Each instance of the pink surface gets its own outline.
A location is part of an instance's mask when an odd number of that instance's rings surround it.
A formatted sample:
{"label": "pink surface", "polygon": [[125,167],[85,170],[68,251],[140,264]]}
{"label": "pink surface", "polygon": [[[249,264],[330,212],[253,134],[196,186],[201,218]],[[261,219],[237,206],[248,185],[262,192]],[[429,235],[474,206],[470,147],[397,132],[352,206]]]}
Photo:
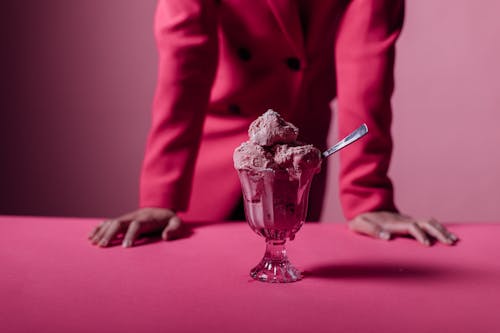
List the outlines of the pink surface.
{"label": "pink surface", "polygon": [[248,270],[261,259],[265,243],[243,223],[209,225],[195,229],[192,237],[170,243],[156,242],[131,249],[118,247],[99,249],[89,245],[85,236],[98,220],[4,217],[0,221],[0,332],[139,332],[160,331],[183,332],[391,332],[492,332],[500,330],[497,312],[500,305],[500,263],[494,259],[500,250],[500,224],[448,225],[462,240],[457,247],[438,246],[427,248],[405,238],[389,242],[377,241],[353,234],[342,224],[306,224],[289,247],[290,257],[297,266],[306,272],[305,280],[289,285],[272,285],[250,280]]}

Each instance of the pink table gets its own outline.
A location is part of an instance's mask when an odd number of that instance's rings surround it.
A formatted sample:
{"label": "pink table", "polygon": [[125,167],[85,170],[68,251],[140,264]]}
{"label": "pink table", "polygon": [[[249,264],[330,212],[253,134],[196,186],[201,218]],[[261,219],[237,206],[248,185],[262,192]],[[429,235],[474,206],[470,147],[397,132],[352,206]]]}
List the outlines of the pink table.
{"label": "pink table", "polygon": [[398,239],[390,242],[378,241],[353,234],[343,224],[306,224],[288,248],[292,262],[307,273],[305,279],[297,283],[281,285],[263,283],[249,279],[248,270],[261,259],[265,243],[243,223],[215,224],[197,228],[190,238],[169,243],[158,241],[130,249],[116,247],[101,249],[89,245],[85,236],[98,221],[89,219],[75,219],[0,217],[0,332],[283,332],[500,332],[500,224],[481,224],[449,225],[450,229],[463,239],[457,247],[438,245],[428,249],[408,239]]}

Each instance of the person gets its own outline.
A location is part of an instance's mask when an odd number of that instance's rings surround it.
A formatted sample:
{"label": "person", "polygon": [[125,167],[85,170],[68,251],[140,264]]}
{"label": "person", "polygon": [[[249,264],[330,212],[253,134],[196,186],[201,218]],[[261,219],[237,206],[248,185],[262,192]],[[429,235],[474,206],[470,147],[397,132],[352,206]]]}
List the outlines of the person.
{"label": "person", "polygon": [[[433,238],[445,244],[454,244],[458,238],[434,219],[417,219],[401,214],[394,203],[393,186],[387,174],[392,150],[391,126],[392,112],[390,101],[394,86],[395,44],[403,26],[404,8],[403,0],[185,0],[159,0],[155,17],[155,35],[159,52],[159,73],[152,114],[152,122],[143,163],[140,184],[140,209],[116,218],[105,221],[91,232],[89,238],[92,243],[106,248],[120,234],[125,234],[122,245],[129,248],[139,236],[145,233],[159,232],[165,240],[181,237],[185,231],[184,222],[228,220],[241,200],[240,184],[232,163],[232,151],[242,142],[247,140],[247,128],[254,119],[268,109],[273,108],[299,127],[303,138],[324,151],[332,115],[331,103],[336,97],[337,105],[339,136],[343,137],[363,122],[370,128],[368,135],[340,153],[339,185],[342,208],[351,230],[385,240],[400,234],[410,235],[423,244],[430,245]],[[311,191],[311,220],[319,216],[325,185],[325,171],[316,178]]]}

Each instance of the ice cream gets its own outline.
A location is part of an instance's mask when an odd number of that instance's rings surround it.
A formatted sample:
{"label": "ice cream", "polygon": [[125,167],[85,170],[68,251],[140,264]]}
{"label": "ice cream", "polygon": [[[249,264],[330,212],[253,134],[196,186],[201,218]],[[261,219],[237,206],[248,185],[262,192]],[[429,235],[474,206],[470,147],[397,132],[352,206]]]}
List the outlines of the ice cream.
{"label": "ice cream", "polygon": [[270,109],[254,121],[250,126],[248,131],[250,140],[252,143],[263,146],[270,146],[281,143],[293,143],[297,140],[298,134],[298,128],[292,124],[287,122],[276,112]]}
{"label": "ice cream", "polygon": [[243,143],[235,150],[233,155],[234,165],[237,170],[254,170],[271,169],[277,171],[285,171],[289,173],[290,177],[297,177],[305,174],[312,175],[319,172],[321,164],[321,152],[312,145],[303,143],[297,140],[299,129],[291,123],[287,122],[276,112],[272,110],[268,111],[251,123],[248,131],[249,135],[249,140]]}
{"label": "ice cream", "polygon": [[246,213],[248,221],[254,231],[268,239],[292,239],[295,233],[303,223],[306,215],[309,188],[313,177],[321,169],[321,152],[312,145],[303,143],[297,140],[299,132],[297,126],[286,122],[277,112],[269,110],[250,124],[248,140],[235,149],[233,156],[234,165],[239,174],[243,193]]}

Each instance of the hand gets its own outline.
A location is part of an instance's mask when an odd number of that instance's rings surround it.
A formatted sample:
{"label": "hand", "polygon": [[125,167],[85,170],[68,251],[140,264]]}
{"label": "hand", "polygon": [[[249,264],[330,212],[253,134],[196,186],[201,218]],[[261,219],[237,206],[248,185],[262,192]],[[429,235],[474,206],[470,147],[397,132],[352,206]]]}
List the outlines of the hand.
{"label": "hand", "polygon": [[185,231],[181,220],[172,210],[160,208],[142,208],[114,219],[105,221],[94,229],[89,235],[89,240],[95,245],[102,247],[106,247],[120,234],[125,233],[122,243],[123,247],[131,247],[136,239],[142,234],[158,232],[162,231],[162,239],[169,240],[182,237]]}
{"label": "hand", "polygon": [[458,240],[457,236],[448,231],[446,228],[434,219],[417,219],[397,213],[391,212],[385,212],[370,212],[359,215],[349,222],[349,226],[353,231],[371,236],[377,238],[388,240],[394,235],[411,235],[419,242],[427,246],[431,246],[430,236],[445,244],[450,245],[455,244]]}

